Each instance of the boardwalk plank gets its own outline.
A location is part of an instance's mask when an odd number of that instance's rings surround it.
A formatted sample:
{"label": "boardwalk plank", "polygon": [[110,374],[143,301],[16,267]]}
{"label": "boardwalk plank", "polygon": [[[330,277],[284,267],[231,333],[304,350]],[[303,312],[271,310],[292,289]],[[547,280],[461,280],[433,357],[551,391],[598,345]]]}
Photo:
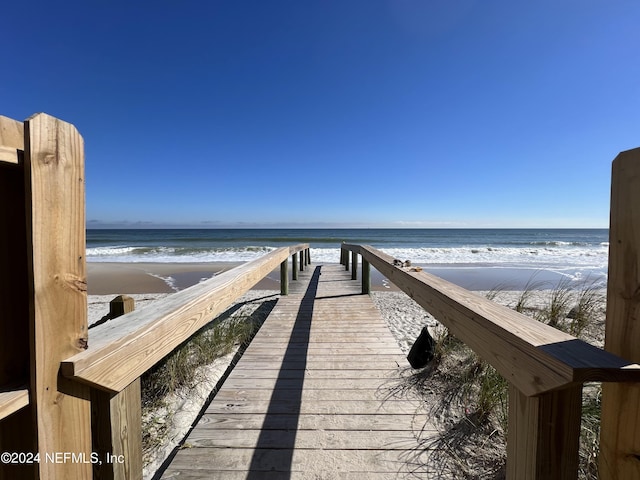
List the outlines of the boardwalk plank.
{"label": "boardwalk plank", "polygon": [[[301,402],[320,400],[354,400],[363,401],[363,395],[359,390],[349,389],[306,389],[302,391]],[[271,390],[242,390],[222,389],[216,396],[212,404],[219,402],[248,401],[261,401],[271,399]],[[408,396],[407,392],[400,395],[396,392],[392,390],[387,391],[379,390],[371,397],[367,396],[368,400],[378,400],[380,403],[397,401],[404,402]]]}
{"label": "boardwalk plank", "polygon": [[211,404],[207,410],[207,414],[222,413],[268,413],[274,415],[296,413],[300,415],[316,414],[333,415],[365,414],[372,415],[395,414],[416,414],[416,407],[410,403],[400,401],[382,403],[378,401],[364,400],[321,400],[304,403],[298,406],[294,400],[280,400],[276,405],[271,405],[268,400],[261,402],[257,401],[237,402],[222,404]]}
{"label": "boardwalk plank", "polygon": [[[352,429],[338,430],[297,430],[296,435],[294,449],[313,449],[336,450],[352,449],[363,450],[398,450],[405,451],[416,446],[415,438],[411,431],[397,430],[356,430]],[[284,441],[279,430],[270,430],[265,434],[259,429],[252,430],[222,429],[216,429],[213,436],[211,430],[199,429],[189,436],[189,447],[244,448],[256,449],[261,441],[268,443],[271,448],[288,448],[288,443]]]}
{"label": "boardwalk plank", "polygon": [[[256,379],[289,378],[293,379],[297,378],[324,379],[356,379],[360,378],[383,379],[397,380],[398,373],[397,369],[393,370],[382,369],[349,369],[348,367],[339,370],[322,368],[298,370],[300,369],[263,369],[259,370],[244,368],[236,368],[228,378],[231,379]],[[329,388],[334,389],[333,384]]]}
{"label": "boardwalk plank", "polygon": [[186,440],[184,449],[178,452],[161,478],[199,479],[208,478],[248,479],[365,478],[414,478],[424,462],[424,454],[416,437],[432,431],[425,426],[428,415],[424,402],[407,394],[403,382],[411,371],[392,334],[384,323],[369,296],[360,294],[360,282],[349,279],[351,275],[338,265],[322,265],[300,273],[299,280],[291,284],[290,295],[281,298],[235,368]]}
{"label": "boardwalk plank", "polygon": [[[188,448],[181,450],[172,463],[172,470],[190,470],[215,467],[216,471],[235,471],[248,472],[247,466],[252,465],[255,475],[245,477],[259,479],[264,472],[293,472],[309,475],[302,478],[341,478],[344,473],[358,473],[362,475],[372,473],[386,473],[388,478],[394,478],[393,475],[408,475],[416,466],[411,464],[420,458],[421,452],[413,450],[410,445],[404,451],[390,450],[357,450],[352,449],[334,450],[315,449],[311,450],[282,449],[206,448]],[[225,478],[213,476],[209,478]]]}
{"label": "boardwalk plank", "polygon": [[197,430],[201,431],[208,430],[227,430],[238,429],[245,430],[266,429],[281,430],[286,428],[297,420],[297,431],[308,430],[352,430],[357,431],[366,429],[382,431],[387,430],[397,430],[407,425],[413,425],[420,430],[424,425],[424,417],[408,414],[353,414],[345,415],[323,414],[309,414],[301,416],[289,414],[276,415],[265,429],[265,425],[266,413],[256,413],[246,414],[238,413],[228,414],[220,413],[211,415],[206,413],[199,421]]}

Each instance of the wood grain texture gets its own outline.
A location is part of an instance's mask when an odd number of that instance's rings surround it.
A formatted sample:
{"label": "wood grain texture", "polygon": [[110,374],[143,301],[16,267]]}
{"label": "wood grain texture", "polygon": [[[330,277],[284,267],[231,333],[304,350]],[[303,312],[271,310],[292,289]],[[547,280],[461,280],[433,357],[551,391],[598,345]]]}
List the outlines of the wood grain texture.
{"label": "wood grain texture", "polygon": [[[17,165],[21,163],[22,157],[24,150],[24,127],[23,122],[11,119],[0,115],[0,165],[3,164]],[[22,203],[23,199],[16,198],[14,201]]]}
{"label": "wood grain texture", "polygon": [[137,480],[142,479],[143,468],[142,453],[142,426],[141,403],[141,380],[137,379],[121,392],[113,396],[110,400],[113,454],[123,459],[125,461],[112,464],[113,472],[113,478],[117,480]]}
{"label": "wood grain texture", "polygon": [[[89,390],[86,386],[61,382],[58,376],[60,361],[84,350],[87,340],[87,301],[86,296],[84,151],[83,140],[74,126],[44,114],[38,114],[25,121],[25,168],[29,177],[27,184],[27,237],[31,252],[29,269],[31,273],[30,312],[32,327],[31,391],[35,410],[39,451],[42,457],[51,452],[73,452],[85,454],[90,459],[91,445]],[[40,476],[48,479],[91,478],[91,465],[78,462],[44,462],[39,464]]]}
{"label": "wood grain texture", "polygon": [[393,265],[393,258],[371,247],[345,244],[343,248],[358,252],[385,276],[447,327],[457,337],[493,366],[504,377],[526,395],[532,396],[589,381],[635,382],[640,380],[640,365],[599,349],[551,327],[425,272],[413,272]]}
{"label": "wood grain texture", "polygon": [[0,420],[16,412],[29,404],[29,391],[25,387],[24,389],[20,389],[5,391],[0,391]]}
{"label": "wood grain texture", "polygon": [[580,432],[582,386],[572,386],[566,389],[548,393],[535,397],[527,397],[511,385],[509,392],[509,408],[507,453],[507,478],[527,480],[543,479],[548,480],[564,480],[577,478],[578,468],[578,452]]}
{"label": "wood grain texture", "polygon": [[317,267],[300,274],[300,282],[305,288],[280,299],[244,354],[186,441],[186,448],[179,452],[161,478],[421,478],[421,462],[427,463],[427,454],[419,450],[417,437],[433,435],[422,400],[402,392],[408,364],[369,296],[360,294],[361,286],[338,264]]}
{"label": "wood grain texture", "polygon": [[[112,394],[96,389],[91,389],[92,424],[93,446],[94,450],[102,461],[94,464],[94,480],[138,480],[142,478],[143,469],[142,450],[141,380],[138,378],[119,393]],[[110,302],[110,318],[114,319],[135,310],[135,300],[131,297],[124,295],[119,295]],[[122,460],[117,462],[106,462],[107,454]]]}
{"label": "wood grain texture", "polygon": [[23,122],[19,121],[0,115],[0,146],[5,147],[10,150],[24,150],[24,127]]}
{"label": "wood grain texture", "polygon": [[12,164],[16,165],[20,163],[21,155],[20,150],[15,148],[8,147],[0,145],[0,163]]}
{"label": "wood grain texture", "polygon": [[88,349],[63,361],[61,365],[62,373],[66,376],[113,393],[120,391],[175,349],[179,345],[229,307],[233,302],[281,264],[289,256],[309,246],[305,244],[294,247],[284,247],[260,258],[218,275],[213,278],[159,300],[142,310],[130,313],[92,329]]}
{"label": "wood grain texture", "polygon": [[[613,162],[612,171],[609,262],[605,346],[606,350],[634,362],[640,362],[640,148],[620,153]],[[640,383],[603,384],[600,447],[600,477],[604,480],[640,478]]]}

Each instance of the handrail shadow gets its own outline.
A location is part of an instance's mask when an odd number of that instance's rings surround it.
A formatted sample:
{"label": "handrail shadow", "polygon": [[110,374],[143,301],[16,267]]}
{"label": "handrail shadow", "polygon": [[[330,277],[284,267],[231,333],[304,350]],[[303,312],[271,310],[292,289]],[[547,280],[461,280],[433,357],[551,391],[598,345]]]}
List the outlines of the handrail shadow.
{"label": "handrail shadow", "polygon": [[[282,363],[279,375],[276,381],[265,417],[250,464],[247,480],[259,480],[264,478],[264,472],[275,469],[290,477],[298,423],[301,410],[302,396],[311,324],[321,270],[321,266],[316,266],[301,302]],[[289,369],[292,363],[301,374],[293,377],[285,374],[285,369]],[[289,406],[285,414],[283,410],[283,404]],[[274,431],[278,431],[278,435],[274,436]]]}

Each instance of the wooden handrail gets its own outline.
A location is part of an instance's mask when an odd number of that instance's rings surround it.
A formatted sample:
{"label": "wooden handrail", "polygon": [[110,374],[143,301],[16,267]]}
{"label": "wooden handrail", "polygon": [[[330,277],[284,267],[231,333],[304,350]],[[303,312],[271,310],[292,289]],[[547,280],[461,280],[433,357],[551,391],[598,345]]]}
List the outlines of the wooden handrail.
{"label": "wooden handrail", "polygon": [[509,383],[509,397],[507,455],[507,478],[558,479],[577,478],[583,383],[587,381],[616,382],[626,385],[640,381],[640,365],[629,362],[611,353],[597,348],[569,335],[423,271],[414,271],[395,265],[394,258],[369,246],[342,244],[340,261],[349,269],[349,251],[353,252],[352,267],[355,275],[357,253],[363,256],[363,293],[367,292],[367,272],[370,263],[442,323],[458,338],[494,367]]}
{"label": "wooden handrail", "polygon": [[23,157],[24,153],[22,150],[20,150],[0,145],[0,162],[11,164],[19,164],[22,157]]}
{"label": "wooden handrail", "polygon": [[4,116],[0,115],[0,162],[10,164],[19,164],[24,155],[24,140],[23,123]]}
{"label": "wooden handrail", "polygon": [[16,388],[18,389],[0,391],[0,420],[16,412],[29,404],[29,392],[27,388]]}
{"label": "wooden handrail", "polygon": [[370,246],[342,244],[342,248],[360,255],[443,324],[459,339],[470,347],[521,392],[528,397],[564,388],[572,384],[581,384],[588,381],[635,382],[640,381],[640,365],[632,363],[556,329],[426,272],[415,272],[394,265],[394,258]]}
{"label": "wooden handrail", "polygon": [[61,362],[61,371],[64,376],[112,393],[119,392],[149,369],[197,331],[225,310],[238,298],[292,256],[309,248],[308,243],[289,247],[282,247],[253,261],[246,263],[203,282],[159,300],[146,308],[130,313],[91,329],[87,350]]}

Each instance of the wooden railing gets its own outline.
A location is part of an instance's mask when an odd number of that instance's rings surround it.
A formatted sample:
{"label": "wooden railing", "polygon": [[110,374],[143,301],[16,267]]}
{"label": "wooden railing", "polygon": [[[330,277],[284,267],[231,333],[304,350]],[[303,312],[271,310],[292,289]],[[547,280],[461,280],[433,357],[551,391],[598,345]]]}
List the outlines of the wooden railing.
{"label": "wooden railing", "polygon": [[370,271],[371,265],[413,299],[499,372],[509,383],[509,401],[507,455],[507,477],[511,479],[568,479],[577,478],[582,397],[584,382],[604,382],[601,430],[600,479],[640,479],[640,337],[638,324],[640,280],[640,186],[640,149],[621,153],[614,162],[613,175],[609,280],[605,352],[574,337],[423,271],[415,271],[394,265],[394,258],[370,246],[342,244],[340,260],[347,270],[351,266],[353,280],[357,278],[358,258],[362,258],[362,292],[370,292]]}
{"label": "wooden railing", "polygon": [[282,294],[288,294],[288,258],[292,257],[294,280],[310,261],[309,244],[280,248],[260,258],[218,275],[211,279],[155,302],[152,307],[134,311],[88,330],[87,322],[84,166],[83,140],[74,126],[43,113],[21,122],[0,116],[0,300],[0,455],[0,480],[21,478],[66,479],[112,478],[135,479],[142,478],[140,392],[140,376],[228,307],[244,293],[279,266]]}
{"label": "wooden railing", "polygon": [[[184,290],[158,300],[148,307],[103,324],[91,330],[89,348],[61,362],[61,371],[64,376],[110,393],[118,393],[166,356],[183,342],[233,304],[238,298],[279,266],[286,271],[289,257],[297,258],[299,254],[308,250],[308,243],[291,247],[282,247],[255,260],[239,266]],[[303,269],[306,264],[303,259]]]}
{"label": "wooden railing", "polygon": [[91,329],[88,349],[61,362],[61,372],[65,377],[92,387],[91,393],[92,409],[100,413],[92,417],[93,452],[100,458],[110,457],[124,460],[111,465],[104,463],[94,466],[94,473],[107,469],[98,477],[135,478],[142,472],[141,433],[140,377],[184,342],[226,310],[242,295],[279,266],[282,275],[281,294],[288,294],[288,258],[297,266],[298,257],[302,258],[300,264],[302,271],[307,264],[308,243],[280,248],[255,260],[234,268],[196,285],[156,301],[144,309],[131,312]]}

